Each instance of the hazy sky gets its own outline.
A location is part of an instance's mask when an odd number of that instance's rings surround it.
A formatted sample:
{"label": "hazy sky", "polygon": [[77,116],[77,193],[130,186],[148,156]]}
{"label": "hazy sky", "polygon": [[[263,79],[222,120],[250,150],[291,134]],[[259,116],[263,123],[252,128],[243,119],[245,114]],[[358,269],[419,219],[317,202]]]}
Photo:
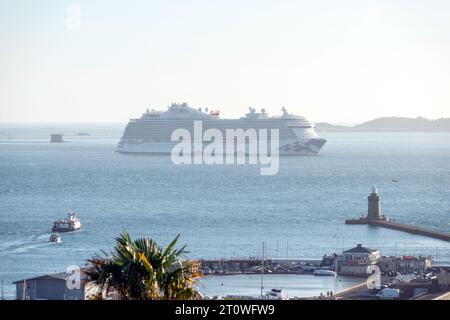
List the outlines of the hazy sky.
{"label": "hazy sky", "polygon": [[[194,106],[220,109],[224,117],[242,116],[249,106],[264,107],[271,113],[280,113],[281,105],[314,121],[354,123],[382,116],[423,116],[431,118],[450,117],[450,0],[325,1],[213,1],[122,1],[0,0],[0,122],[125,122],[131,117],[137,117],[147,108],[164,108],[172,102],[187,102]],[[71,4],[80,7],[80,29],[66,11]]]}

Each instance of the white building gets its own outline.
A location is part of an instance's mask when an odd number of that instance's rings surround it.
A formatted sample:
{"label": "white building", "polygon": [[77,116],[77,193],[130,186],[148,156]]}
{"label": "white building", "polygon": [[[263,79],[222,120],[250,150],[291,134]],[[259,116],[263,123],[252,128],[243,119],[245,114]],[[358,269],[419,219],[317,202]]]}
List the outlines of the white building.
{"label": "white building", "polygon": [[410,256],[396,257],[391,256],[387,257],[382,257],[379,263],[382,272],[398,272],[402,273],[413,272],[425,272],[429,270],[432,266],[432,261],[430,257],[424,257],[420,256],[418,257],[414,256]]}
{"label": "white building", "polygon": [[379,250],[367,248],[362,246],[362,244],[358,244],[357,246],[348,250],[344,251],[340,259],[339,264],[339,273],[344,275],[363,276],[367,275],[367,270],[369,266],[377,264],[380,258],[380,254]]}

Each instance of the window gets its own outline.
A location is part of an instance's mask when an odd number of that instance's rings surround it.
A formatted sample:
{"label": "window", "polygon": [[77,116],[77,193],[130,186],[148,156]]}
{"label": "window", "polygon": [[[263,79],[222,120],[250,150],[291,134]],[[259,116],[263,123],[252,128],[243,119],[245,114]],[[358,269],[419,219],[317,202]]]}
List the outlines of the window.
{"label": "window", "polygon": [[[26,288],[29,289],[33,288],[32,287],[32,283],[28,282],[26,284]],[[22,290],[23,290],[24,286],[24,283],[22,282],[20,283],[19,284],[19,289]]]}

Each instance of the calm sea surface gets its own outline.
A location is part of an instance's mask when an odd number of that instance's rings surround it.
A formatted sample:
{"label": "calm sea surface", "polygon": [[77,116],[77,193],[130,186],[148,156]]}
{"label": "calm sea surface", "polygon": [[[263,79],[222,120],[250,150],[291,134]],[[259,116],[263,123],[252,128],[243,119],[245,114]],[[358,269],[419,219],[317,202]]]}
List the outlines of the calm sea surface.
{"label": "calm sea surface", "polygon": [[[0,125],[0,280],[4,281],[5,293],[9,298],[15,293],[11,281],[55,271],[63,271],[69,265],[80,264],[100,250],[110,250],[121,231],[128,230],[134,237],[148,236],[165,245],[180,232],[180,244],[187,244],[190,258],[207,258],[261,256],[262,241],[266,242],[268,257],[320,258],[325,254],[342,251],[359,243],[381,250],[382,255],[397,254],[431,255],[440,263],[450,263],[450,243],[380,228],[344,225],[344,218],[357,217],[366,212],[368,194],[374,185],[380,190],[383,213],[399,221],[450,232],[450,133],[329,133],[324,136],[329,140],[318,157],[282,157],[279,172],[276,176],[261,176],[257,165],[233,165],[221,166],[191,165],[177,166],[172,164],[168,156],[123,155],[113,151],[121,135],[122,125],[32,125],[24,126]],[[80,233],[64,234],[62,244],[47,243],[54,219],[65,217],[72,208],[80,215],[84,228]],[[63,132],[68,143],[49,144],[49,133]],[[289,279],[284,286],[292,286],[300,291],[306,288],[308,281]],[[226,293],[247,292],[244,286]],[[90,136],[77,136],[76,132],[89,132]],[[216,281],[205,280],[206,287]],[[215,293],[205,287],[207,294]]]}

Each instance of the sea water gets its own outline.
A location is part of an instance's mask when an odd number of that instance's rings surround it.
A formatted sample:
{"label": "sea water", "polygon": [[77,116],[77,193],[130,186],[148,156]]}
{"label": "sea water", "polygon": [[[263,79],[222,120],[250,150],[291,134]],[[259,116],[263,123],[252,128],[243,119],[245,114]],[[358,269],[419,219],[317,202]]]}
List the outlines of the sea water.
{"label": "sea water", "polygon": [[[189,258],[260,257],[264,240],[268,257],[320,259],[324,254],[339,253],[360,243],[367,247],[380,249],[382,255],[430,255],[440,264],[450,264],[450,244],[443,241],[386,229],[366,226],[344,225],[344,219],[358,217],[367,212],[367,196],[374,185],[380,191],[382,212],[397,221],[450,232],[450,133],[329,133],[321,135],[328,139],[319,156],[281,157],[279,174],[272,176],[260,176],[258,165],[173,165],[169,156],[128,155],[114,152],[124,125],[52,125],[0,125],[0,280],[4,281],[5,295],[12,297],[14,293],[13,281],[47,273],[63,271],[70,265],[83,265],[86,260],[102,250],[111,251],[115,238],[123,231],[129,231],[133,237],[152,237],[162,245],[167,245],[177,234],[181,235],[179,245],[187,244]],[[63,243],[55,244],[48,242],[54,220],[65,217],[70,210],[77,211],[84,227],[80,232],[62,234]],[[66,144],[49,144],[49,133],[65,133]],[[291,286],[300,287],[301,283],[284,280]],[[88,137],[76,134],[87,131]]]}

